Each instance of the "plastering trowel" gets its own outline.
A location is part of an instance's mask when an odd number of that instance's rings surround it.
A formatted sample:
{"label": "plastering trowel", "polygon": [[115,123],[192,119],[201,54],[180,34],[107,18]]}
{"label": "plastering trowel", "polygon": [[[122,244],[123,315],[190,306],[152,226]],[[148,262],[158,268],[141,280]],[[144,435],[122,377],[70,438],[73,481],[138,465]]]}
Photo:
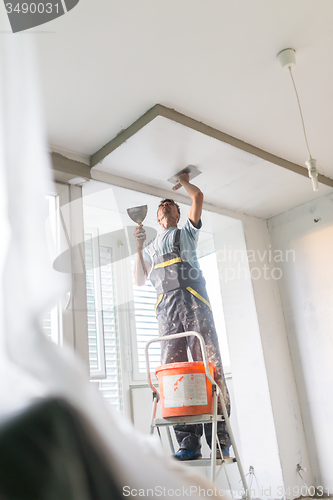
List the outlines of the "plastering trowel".
{"label": "plastering trowel", "polygon": [[181,184],[177,182],[177,180],[180,174],[184,173],[188,173],[189,174],[189,178],[190,180],[201,174],[201,171],[194,166],[192,165],[188,165],[188,166],[184,168],[180,171],[167,180],[173,184],[175,184],[172,189],[174,190],[178,190],[181,186]]}
{"label": "plastering trowel", "polygon": [[[139,225],[141,225],[146,217],[148,208],[147,205],[142,205],[144,206],[140,206],[129,208],[128,207],[127,212],[132,221],[133,221]],[[148,274],[144,261],[143,257],[142,252],[139,252],[140,259],[145,275],[147,276]]]}
{"label": "plastering trowel", "polygon": [[142,205],[144,206],[140,206],[129,208],[128,207],[127,212],[132,221],[133,221],[139,225],[143,222],[146,217],[148,208],[147,205]]}

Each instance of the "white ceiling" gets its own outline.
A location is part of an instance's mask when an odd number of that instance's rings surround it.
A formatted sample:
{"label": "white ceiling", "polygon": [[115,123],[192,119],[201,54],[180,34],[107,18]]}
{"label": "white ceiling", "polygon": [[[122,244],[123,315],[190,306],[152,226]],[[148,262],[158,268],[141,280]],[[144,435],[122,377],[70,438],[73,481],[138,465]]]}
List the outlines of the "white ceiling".
{"label": "white ceiling", "polygon": [[[38,51],[49,141],[55,148],[83,160],[93,154],[157,103],[164,105],[273,154],[304,166],[307,155],[297,104],[290,76],[281,69],[276,57],[277,53],[287,47],[295,48],[297,64],[294,75],[302,106],[311,154],[316,160],[319,172],[333,179],[333,142],[331,137],[333,120],[333,2],[329,0],[171,0],[80,0],[77,6],[66,15],[40,28],[34,36]],[[244,199],[244,204],[236,209],[250,213],[254,198],[265,206],[267,194],[264,172],[266,167],[262,161],[253,171],[258,180],[258,189],[245,192],[248,185],[235,177],[229,188],[220,195],[217,189],[230,170],[215,172],[212,183],[205,181],[206,190],[222,206],[235,196]],[[282,192],[284,184],[287,194],[290,187],[286,174],[295,176],[295,184],[311,184],[310,180],[276,166],[277,183]],[[142,170],[135,167],[125,174],[136,180],[143,175]],[[289,196],[293,205],[305,202],[291,190]],[[150,185],[158,185],[158,178],[149,173]],[[331,189],[321,185],[322,194]],[[285,209],[280,203],[275,212]],[[309,188],[309,200],[314,195]],[[167,170],[162,179],[169,178]]]}
{"label": "white ceiling", "polygon": [[[166,180],[187,165],[195,165],[202,173],[193,181],[204,193],[206,202],[216,206],[222,206],[227,209],[267,219],[324,194],[333,192],[331,187],[322,184],[317,192],[313,191],[310,179],[221,141],[161,116],[159,115],[107,156],[94,169],[130,179],[135,176],[136,182],[168,190],[174,186]],[[182,188],[177,193],[184,195],[186,191]]]}

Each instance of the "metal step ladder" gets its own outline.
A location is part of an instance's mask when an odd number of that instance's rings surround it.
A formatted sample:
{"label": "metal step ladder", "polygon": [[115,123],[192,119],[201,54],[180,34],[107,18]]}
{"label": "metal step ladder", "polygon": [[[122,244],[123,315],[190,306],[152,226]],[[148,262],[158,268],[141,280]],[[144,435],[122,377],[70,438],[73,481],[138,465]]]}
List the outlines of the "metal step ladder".
{"label": "metal step ladder", "polygon": [[210,374],[206,350],[203,338],[198,332],[190,331],[171,335],[167,335],[167,339],[170,340],[193,335],[197,337],[200,342],[206,378],[212,383],[213,397],[213,413],[209,414],[185,416],[161,418],[156,418],[157,406],[160,396],[151,379],[149,356],[149,348],[152,343],[165,341],[165,338],[161,337],[151,339],[145,346],[145,353],[148,381],[149,385],[153,392],[153,404],[150,430],[150,434],[153,434],[155,429],[159,431],[159,427],[165,427],[172,453],[174,453],[174,447],[170,431],[170,427],[178,424],[197,424],[212,423],[212,444],[211,449],[215,450],[217,445],[219,444],[217,434],[217,422],[222,420],[222,416],[217,415],[218,395],[221,401],[223,416],[225,421],[235,456],[234,458],[221,459],[217,459],[216,453],[211,453],[211,458],[203,458],[195,460],[183,461],[181,462],[193,466],[210,466],[210,477],[213,482],[216,477],[216,465],[228,465],[233,463],[237,463],[238,468],[244,490],[243,498],[247,500],[251,500],[250,494],[238,452],[237,446],[235,441],[221,390]]}

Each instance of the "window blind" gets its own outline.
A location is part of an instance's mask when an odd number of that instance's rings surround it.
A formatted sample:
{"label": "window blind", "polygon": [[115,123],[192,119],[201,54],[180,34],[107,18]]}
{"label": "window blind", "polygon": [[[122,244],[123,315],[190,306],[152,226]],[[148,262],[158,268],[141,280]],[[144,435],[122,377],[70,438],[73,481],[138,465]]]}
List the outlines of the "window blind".
{"label": "window blind", "polygon": [[[92,234],[86,234],[85,244],[87,292],[88,327],[89,356],[91,373],[99,367],[101,353],[99,349],[103,348],[104,352],[105,371],[106,377],[98,380],[94,379],[103,395],[111,405],[116,407],[118,410],[122,410],[122,394],[121,385],[120,354],[117,333],[117,324],[114,303],[114,284],[112,268],[112,250],[110,247],[93,245]],[[96,269],[96,258],[94,258],[94,252],[99,251],[98,260],[99,265]],[[97,341],[100,334],[103,338],[103,343]],[[99,322],[99,315],[101,319]]]}
{"label": "window blind", "polygon": [[[133,285],[134,302],[137,346],[139,372],[146,373],[145,350],[145,345],[152,337],[158,337],[158,325],[154,308],[156,301],[156,291],[148,279],[145,286],[141,287]],[[149,356],[151,371],[160,365],[160,343],[155,343],[150,346],[149,351]]]}

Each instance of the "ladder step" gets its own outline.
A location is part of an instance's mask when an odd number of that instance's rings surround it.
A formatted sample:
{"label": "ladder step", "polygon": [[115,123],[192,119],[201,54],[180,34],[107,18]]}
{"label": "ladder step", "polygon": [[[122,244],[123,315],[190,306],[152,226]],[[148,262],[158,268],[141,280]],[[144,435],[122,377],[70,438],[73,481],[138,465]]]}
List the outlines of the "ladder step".
{"label": "ladder step", "polygon": [[[208,414],[204,415],[199,415],[183,416],[177,417],[159,418],[155,419],[153,424],[155,427],[164,426],[168,426],[181,424],[209,423],[213,423],[213,415]],[[217,415],[217,421],[220,421],[224,418],[220,415]]]}
{"label": "ladder step", "polygon": [[[190,460],[183,460],[179,462],[192,466],[205,466],[210,467],[211,465],[211,459],[209,458],[200,458],[202,459]],[[232,457],[226,459],[224,459],[223,462],[224,465],[228,465],[237,462],[236,458]],[[216,461],[216,465],[222,465],[222,460],[221,459],[217,459]]]}

